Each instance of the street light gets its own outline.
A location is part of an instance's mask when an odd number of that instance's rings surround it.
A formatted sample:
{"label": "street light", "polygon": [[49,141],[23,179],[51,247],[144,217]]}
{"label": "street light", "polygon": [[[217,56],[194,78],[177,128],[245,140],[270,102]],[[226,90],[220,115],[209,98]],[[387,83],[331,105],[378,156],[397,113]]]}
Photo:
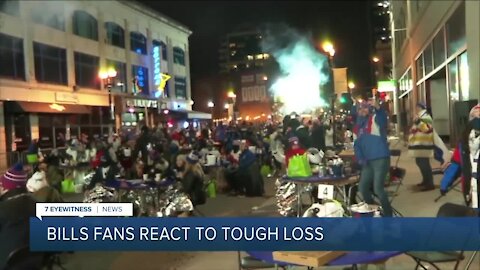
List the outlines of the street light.
{"label": "street light", "polygon": [[372,61],[375,63],[377,63],[381,60],[379,58],[375,56],[375,57],[372,58]]}
{"label": "street light", "polygon": [[224,107],[224,108],[228,110],[229,108],[229,104],[225,104]]}
{"label": "street light", "polygon": [[208,104],[208,108],[213,108],[214,107],[214,103],[211,101],[209,101]]}
{"label": "street light", "polygon": [[351,90],[355,88],[355,86],[354,82],[349,82],[348,84],[348,88]]}
{"label": "street light", "polygon": [[[232,117],[233,121],[236,121],[236,112],[235,114],[236,106],[236,95],[233,90],[229,90],[231,91],[228,91],[227,96],[230,100],[231,98],[232,110]],[[229,113],[230,115],[230,112]]]}
{"label": "street light", "polygon": [[322,45],[322,49],[329,54],[330,57],[333,57],[335,54],[335,52],[333,44],[329,41],[325,41]]}
{"label": "street light", "polygon": [[115,120],[114,105],[112,99],[112,94],[111,92],[113,84],[113,79],[117,76],[117,72],[114,68],[110,68],[107,70],[100,70],[98,75],[99,77],[102,81],[104,85],[104,88],[107,88],[109,96],[109,104],[111,116],[111,120]]}

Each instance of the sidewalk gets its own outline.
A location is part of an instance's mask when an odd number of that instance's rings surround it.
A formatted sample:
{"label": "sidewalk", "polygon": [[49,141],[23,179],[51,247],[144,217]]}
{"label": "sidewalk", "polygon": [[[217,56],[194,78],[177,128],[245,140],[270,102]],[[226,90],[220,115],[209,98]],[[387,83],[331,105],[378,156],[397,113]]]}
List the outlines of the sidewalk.
{"label": "sidewalk", "polygon": [[[237,258],[237,252],[115,252],[90,252],[86,253],[78,253],[73,256],[67,266],[68,270],[107,269],[117,270],[138,269],[147,270],[151,269],[170,270],[219,270],[238,269]],[[404,150],[398,167],[405,168],[407,172],[404,184],[399,190],[399,194],[393,202],[393,206],[405,216],[412,217],[434,217],[442,203],[449,202],[463,204],[463,196],[454,190],[435,204],[434,199],[440,194],[438,189],[428,192],[414,192],[409,189],[420,181],[420,173],[413,159],[408,157]],[[249,214],[254,206],[261,210],[275,210],[274,179],[267,179],[265,182],[267,198],[248,198],[220,196],[210,201],[199,209],[207,216],[244,216]],[[414,261],[406,255],[401,255],[388,261],[385,269],[394,270],[403,270],[414,269]],[[479,255],[469,270],[480,270]],[[463,269],[471,253],[467,253],[459,268]],[[440,264],[441,269],[453,269],[453,264]],[[435,184],[439,184],[441,176],[435,176]],[[432,161],[432,167],[439,167],[438,162]],[[326,269],[336,270],[343,269],[343,267],[334,267]],[[372,265],[369,269],[376,269]]]}

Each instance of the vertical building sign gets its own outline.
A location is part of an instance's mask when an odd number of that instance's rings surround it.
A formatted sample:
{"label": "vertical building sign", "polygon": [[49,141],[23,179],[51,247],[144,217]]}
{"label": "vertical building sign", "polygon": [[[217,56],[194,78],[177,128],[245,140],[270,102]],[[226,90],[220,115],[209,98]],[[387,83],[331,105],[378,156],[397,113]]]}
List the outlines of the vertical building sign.
{"label": "vertical building sign", "polygon": [[154,73],[153,71],[154,77],[154,82],[155,88],[156,90],[154,94],[157,98],[161,96],[163,92],[162,81],[161,67],[160,58],[160,46],[155,46],[153,49],[153,59]]}

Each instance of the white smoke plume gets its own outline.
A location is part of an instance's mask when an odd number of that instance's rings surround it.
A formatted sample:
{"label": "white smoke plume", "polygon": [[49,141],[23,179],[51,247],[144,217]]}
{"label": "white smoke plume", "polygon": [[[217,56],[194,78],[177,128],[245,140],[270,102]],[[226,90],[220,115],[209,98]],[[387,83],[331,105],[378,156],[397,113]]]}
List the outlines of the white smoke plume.
{"label": "white smoke plume", "polygon": [[301,33],[284,25],[267,26],[263,31],[262,49],[274,57],[279,66],[281,73],[277,81],[269,88],[275,99],[283,103],[282,112],[286,114],[293,112],[302,113],[309,112],[317,108],[327,105],[320,95],[320,89],[329,81],[328,64],[328,58],[314,49],[310,36]]}

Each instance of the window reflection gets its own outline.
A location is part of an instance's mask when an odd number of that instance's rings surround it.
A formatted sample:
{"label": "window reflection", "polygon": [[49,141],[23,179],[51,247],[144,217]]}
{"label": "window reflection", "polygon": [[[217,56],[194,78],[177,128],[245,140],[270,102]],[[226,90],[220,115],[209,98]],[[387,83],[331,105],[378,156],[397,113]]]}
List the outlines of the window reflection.
{"label": "window reflection", "polygon": [[467,52],[464,52],[459,58],[459,80],[461,92],[461,96],[463,101],[469,100],[469,70]]}
{"label": "window reflection", "polygon": [[459,101],[460,97],[459,89],[458,85],[457,76],[457,70],[456,59],[448,64],[448,77],[449,83],[450,99],[453,101]]}

